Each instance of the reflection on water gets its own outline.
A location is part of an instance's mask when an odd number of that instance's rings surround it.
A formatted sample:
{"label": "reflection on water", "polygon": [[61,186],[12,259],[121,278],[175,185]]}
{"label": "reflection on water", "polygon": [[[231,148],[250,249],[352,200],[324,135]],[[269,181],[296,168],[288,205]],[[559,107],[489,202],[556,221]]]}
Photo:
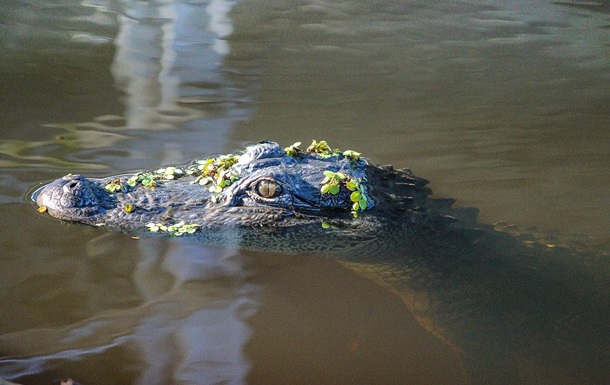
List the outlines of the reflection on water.
{"label": "reflection on water", "polygon": [[[50,4],[15,1],[0,4],[0,106],[0,169],[0,211],[3,218],[0,249],[0,375],[29,383],[47,383],[69,374],[86,383],[380,383],[466,383],[460,364],[451,348],[419,327],[396,298],[328,260],[245,255],[238,251],[131,239],[98,231],[38,218],[22,197],[35,184],[72,171],[105,174],[187,161],[205,154],[233,151],[244,142],[271,139],[287,144],[314,138],[329,140],[333,145],[360,150],[380,162],[408,166],[432,181],[435,192],[481,209],[484,221],[506,220],[524,227],[533,225],[608,239],[610,175],[608,17],[598,2],[504,1],[410,1],[293,2],[288,0],[196,1],[64,0]],[[510,383],[580,383],[553,368],[523,361]]]}
{"label": "reflection on water", "polygon": [[[209,2],[203,0],[192,2],[91,1],[83,3],[68,1],[48,7],[8,6],[3,10],[14,18],[13,25],[4,25],[7,53],[1,68],[10,80],[4,94],[11,104],[32,112],[32,116],[18,114],[3,123],[6,128],[6,146],[20,145],[22,152],[3,150],[0,160],[5,167],[54,167],[76,171],[103,167],[118,170],[150,167],[150,158],[165,163],[176,163],[197,157],[203,152],[218,152],[226,147],[228,133],[236,121],[244,118],[246,94],[229,83],[221,66],[223,58],[230,51],[225,38],[232,30],[227,14],[232,4],[229,0]],[[40,89],[40,84],[48,84],[40,97],[27,99],[28,93],[21,97],[23,88],[36,92]],[[48,33],[49,50],[39,50],[41,43],[37,36]],[[10,141],[10,136],[19,136],[25,126],[31,126],[27,141],[20,138]],[[33,24],[31,33],[26,33],[21,23]],[[52,69],[45,68],[49,60],[55,65]],[[31,162],[15,161],[14,158],[27,159]],[[181,146],[182,141],[197,146]],[[18,65],[25,58],[26,66]],[[12,94],[19,95],[15,101]]]}
{"label": "reflection on water", "polygon": [[[134,2],[127,7],[119,17],[120,28],[115,43],[117,49],[112,67],[112,71],[118,87],[125,93],[126,113],[126,127],[131,128],[154,129],[173,129],[180,123],[194,120],[205,116],[204,111],[179,105],[180,98],[195,95],[199,96],[206,91],[213,97],[213,92],[223,88],[224,81],[218,67],[223,55],[229,52],[226,42],[218,37],[224,37],[231,30],[225,17],[228,8],[221,7],[218,1],[205,7],[202,3],[190,4],[167,2],[155,6],[142,2]],[[202,21],[209,19],[209,30],[200,28]],[[190,68],[197,68],[199,72],[195,73]]]}
{"label": "reflection on water", "polygon": [[[250,272],[246,265],[247,259],[231,250],[209,249],[190,244],[147,241],[136,242],[106,234],[98,242],[94,239],[85,245],[77,241],[78,231],[60,241],[73,243],[69,255],[60,258],[58,245],[20,246],[14,259],[3,262],[3,282],[11,280],[13,284],[3,289],[3,306],[11,309],[11,315],[3,318],[3,334],[0,339],[3,375],[22,377],[27,374],[36,378],[45,378],[45,370],[70,367],[64,361],[80,361],[85,368],[93,364],[95,355],[113,354],[116,349],[125,350],[138,359],[128,364],[138,367],[138,373],[133,382],[142,384],[187,383],[242,383],[250,367],[242,349],[252,332],[245,321],[257,307],[257,286],[247,282]],[[34,223],[31,230],[40,230],[44,223]],[[128,367],[117,371],[117,380],[123,376]],[[11,234],[24,229],[4,229]],[[104,368],[105,376],[111,368]],[[62,283],[53,285],[55,279]]]}

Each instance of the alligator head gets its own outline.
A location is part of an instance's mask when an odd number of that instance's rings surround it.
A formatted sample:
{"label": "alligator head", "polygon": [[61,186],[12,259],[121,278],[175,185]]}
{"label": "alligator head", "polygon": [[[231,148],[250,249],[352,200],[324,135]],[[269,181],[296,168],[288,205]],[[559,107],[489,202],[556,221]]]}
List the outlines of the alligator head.
{"label": "alligator head", "polygon": [[239,155],[223,155],[196,161],[189,165],[163,168],[153,171],[91,180],[80,175],[68,175],[41,188],[33,196],[40,209],[59,219],[115,229],[136,235],[184,236],[200,241],[258,249],[272,249],[286,251],[307,251],[307,245],[315,244],[317,248],[385,236],[398,219],[412,223],[426,217],[426,181],[411,174],[409,170],[393,170],[391,166],[377,167],[353,151],[340,152],[332,149],[324,142],[314,142],[307,150],[301,151],[294,145],[285,149],[273,142],[264,142],[248,147]]}

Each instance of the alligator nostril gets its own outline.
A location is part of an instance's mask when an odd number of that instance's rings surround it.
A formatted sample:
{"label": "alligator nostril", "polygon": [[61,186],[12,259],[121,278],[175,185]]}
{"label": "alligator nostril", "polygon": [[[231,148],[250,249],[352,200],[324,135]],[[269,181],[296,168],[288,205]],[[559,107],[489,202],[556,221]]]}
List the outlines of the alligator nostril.
{"label": "alligator nostril", "polygon": [[73,189],[77,187],[78,183],[75,181],[73,181],[71,182],[66,186],[70,189]]}

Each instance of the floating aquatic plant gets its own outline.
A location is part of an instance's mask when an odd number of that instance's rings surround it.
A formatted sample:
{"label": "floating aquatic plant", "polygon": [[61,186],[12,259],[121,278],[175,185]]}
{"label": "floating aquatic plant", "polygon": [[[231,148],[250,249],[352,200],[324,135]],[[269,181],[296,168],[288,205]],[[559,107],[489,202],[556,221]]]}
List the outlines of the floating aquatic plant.
{"label": "floating aquatic plant", "polygon": [[170,166],[169,167],[157,169],[155,173],[161,177],[168,180],[172,180],[180,177],[184,175],[184,171],[181,169],[176,167]]}
{"label": "floating aquatic plant", "polygon": [[166,232],[173,236],[181,236],[187,234],[192,234],[196,232],[200,228],[200,224],[186,224],[183,220],[177,223],[172,225],[167,225],[163,223],[148,223],[146,226],[150,232],[157,232],[161,231]]}
{"label": "floating aquatic plant", "polygon": [[358,212],[363,211],[369,208],[369,204],[368,199],[365,192],[365,188],[359,179],[351,179],[346,183],[346,187],[352,192],[350,195],[350,200],[352,203],[352,214],[356,219],[358,216]]}
{"label": "floating aquatic plant", "polygon": [[139,183],[146,187],[153,187],[157,186],[156,179],[159,177],[151,173],[146,172],[144,173],[137,173],[128,179],[127,184],[130,187],[135,187]]}
{"label": "floating aquatic plant", "polygon": [[230,154],[228,155],[222,155],[218,157],[209,159],[196,161],[195,165],[192,166],[187,169],[187,174],[196,175],[197,177],[193,183],[197,183],[201,185],[205,185],[212,184],[209,189],[212,192],[218,193],[238,179],[239,177],[236,173],[230,170],[233,165],[238,162],[239,156]]}
{"label": "floating aquatic plant", "polygon": [[341,154],[350,160],[356,162],[360,160],[361,153],[351,150],[346,150]]}
{"label": "floating aquatic plant", "polygon": [[344,173],[340,172],[334,172],[326,169],[323,173],[325,177],[321,183],[322,185],[321,190],[322,194],[326,194],[337,195],[340,191],[340,185],[344,182],[347,177]]}
{"label": "floating aquatic plant", "polygon": [[288,147],[284,148],[285,153],[289,156],[295,157],[302,151],[297,147],[301,145],[301,142],[297,142]]}
{"label": "floating aquatic plant", "polygon": [[309,153],[314,153],[320,155],[325,158],[342,154],[338,149],[333,149],[329,146],[327,142],[323,140],[319,141],[313,140],[310,146],[305,151]]}
{"label": "floating aquatic plant", "polygon": [[119,178],[113,178],[109,180],[105,184],[104,188],[110,192],[113,193],[122,190],[123,186],[121,183]]}
{"label": "floating aquatic plant", "polygon": [[340,227],[335,223],[333,222],[323,221],[321,225],[323,229],[336,229]]}
{"label": "floating aquatic plant", "polygon": [[[334,149],[329,146],[327,142],[323,140],[319,141],[313,140],[310,146],[306,150],[307,153],[311,153],[320,155],[325,158],[328,158],[333,156],[344,157],[351,161],[356,162],[360,160],[361,153],[352,150],[348,150],[342,151],[336,148]],[[298,151],[301,151],[295,147],[301,144],[298,142],[293,145],[284,149],[286,153],[291,156],[295,156]]]}
{"label": "floating aquatic plant", "polygon": [[365,210],[370,207],[365,190],[365,186],[361,183],[361,179],[357,179],[351,176],[341,172],[334,172],[330,170],[326,170],[323,173],[325,177],[322,181],[320,190],[322,194],[337,195],[341,190],[342,185],[346,187],[351,192],[350,196],[351,206],[351,211],[354,218],[358,218],[358,213]]}
{"label": "floating aquatic plant", "polygon": [[143,186],[152,188],[158,185],[158,181],[163,180],[172,180],[180,177],[184,175],[184,171],[180,168],[172,166],[158,169],[153,172],[139,172],[130,177],[124,184],[121,182],[120,178],[113,178],[107,181],[104,188],[112,193],[120,191],[126,192],[128,187],[132,188],[139,184],[143,185]]}

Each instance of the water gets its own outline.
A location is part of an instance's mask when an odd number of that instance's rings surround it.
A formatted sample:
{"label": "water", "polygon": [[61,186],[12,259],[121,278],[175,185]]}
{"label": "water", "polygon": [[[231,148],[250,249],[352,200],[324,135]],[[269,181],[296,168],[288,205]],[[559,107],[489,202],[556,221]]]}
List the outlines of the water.
{"label": "water", "polygon": [[[533,226],[566,234],[588,234],[600,242],[610,240],[610,169],[608,12],[603,2],[439,2],[360,1],[352,2],[263,1],[176,1],[126,2],[64,0],[42,5],[12,0],[0,5],[0,168],[0,211],[3,218],[0,248],[0,377],[31,384],[48,383],[68,375],[87,385],[99,383],[445,383],[467,383],[457,352],[424,329],[393,294],[327,259],[275,256],[172,242],[141,240],[61,223],[37,215],[25,194],[40,183],[71,172],[97,176],[188,161],[203,154],[232,152],[251,142],[269,138],[286,145],[324,138],[336,147],[357,149],[377,162],[406,166],[430,180],[435,195],[456,198],[460,205],[478,207],[483,222],[507,221],[523,228]],[[581,383],[558,370],[522,361],[519,374],[508,383]]]}

